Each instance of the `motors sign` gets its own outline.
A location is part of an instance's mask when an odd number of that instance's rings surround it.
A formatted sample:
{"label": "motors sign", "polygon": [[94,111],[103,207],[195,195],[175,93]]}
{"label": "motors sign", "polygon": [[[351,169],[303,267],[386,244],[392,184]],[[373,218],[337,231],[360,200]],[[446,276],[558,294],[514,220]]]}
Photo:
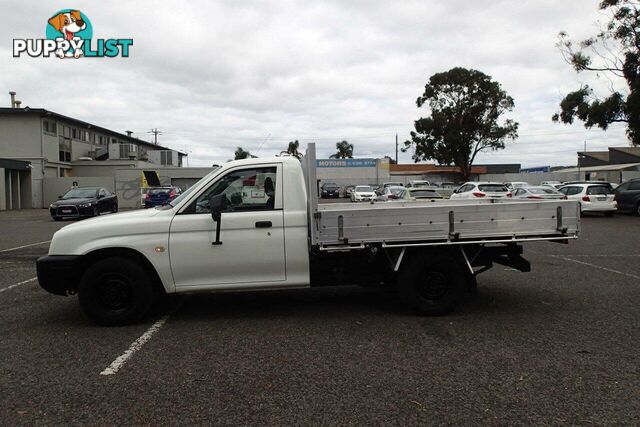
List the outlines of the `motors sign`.
{"label": "motors sign", "polygon": [[320,159],[315,161],[318,168],[338,168],[361,167],[376,167],[377,163],[377,159]]}

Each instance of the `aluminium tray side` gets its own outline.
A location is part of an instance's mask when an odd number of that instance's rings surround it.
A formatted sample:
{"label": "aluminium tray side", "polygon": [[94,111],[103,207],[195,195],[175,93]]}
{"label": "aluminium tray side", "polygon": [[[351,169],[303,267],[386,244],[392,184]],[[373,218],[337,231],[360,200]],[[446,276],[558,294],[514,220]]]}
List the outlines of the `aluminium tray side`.
{"label": "aluminium tray side", "polygon": [[[321,245],[332,245],[370,243],[379,242],[387,243],[400,242],[493,239],[503,238],[508,239],[531,237],[576,237],[579,231],[579,215],[578,204],[573,201],[545,201],[539,202],[527,201],[523,202],[511,201],[500,202],[482,201],[465,202],[453,201],[445,201],[437,203],[419,202],[363,204],[344,204],[320,205],[313,227],[317,230],[317,243]],[[561,208],[559,220],[557,208]]]}

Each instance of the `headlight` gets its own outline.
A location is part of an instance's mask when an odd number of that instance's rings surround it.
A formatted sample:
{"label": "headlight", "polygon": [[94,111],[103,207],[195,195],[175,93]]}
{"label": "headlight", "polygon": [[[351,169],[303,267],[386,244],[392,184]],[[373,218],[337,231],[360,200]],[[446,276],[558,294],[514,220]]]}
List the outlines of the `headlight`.
{"label": "headlight", "polygon": [[89,202],[87,203],[83,203],[78,205],[78,207],[83,208],[91,207],[93,204],[93,202]]}

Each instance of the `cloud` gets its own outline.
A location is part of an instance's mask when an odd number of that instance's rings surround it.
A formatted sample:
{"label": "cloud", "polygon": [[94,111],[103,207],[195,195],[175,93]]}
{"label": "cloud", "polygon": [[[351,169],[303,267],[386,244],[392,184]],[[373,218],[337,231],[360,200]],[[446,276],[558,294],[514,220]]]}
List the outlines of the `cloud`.
{"label": "cloud", "polygon": [[[132,130],[142,138],[149,138],[148,130],[156,127],[162,129],[161,144],[190,152],[190,165],[209,165],[230,159],[237,145],[263,156],[280,152],[291,139],[317,143],[321,157],[331,154],[337,141],[345,139],[354,144],[356,156],[378,157],[394,154],[396,132],[405,141],[415,119],[427,113],[414,105],[430,75],[457,66],[474,67],[494,77],[515,98],[516,108],[511,116],[521,124],[520,138],[503,151],[480,154],[478,163],[521,163],[527,166],[573,164],[585,138],[590,148],[627,144],[622,127],[612,128],[609,132],[587,131],[578,124],[568,127],[550,122],[562,95],[586,83],[606,88],[607,81],[594,81],[593,76],[575,74],[554,47],[558,31],[563,30],[580,39],[596,32],[597,2],[543,0],[535,2],[491,1],[430,1],[234,2],[230,1],[154,2],[144,0],[135,2],[114,1],[106,3],[79,1],[77,7],[91,18],[95,37],[133,37],[130,58],[72,60],[11,58],[11,38],[43,37],[46,20],[54,11],[69,6],[61,2],[19,2],[9,7],[10,19],[2,29],[0,88],[17,91],[24,105],[46,108],[120,131]],[[410,153],[400,153],[401,160],[410,162]]]}

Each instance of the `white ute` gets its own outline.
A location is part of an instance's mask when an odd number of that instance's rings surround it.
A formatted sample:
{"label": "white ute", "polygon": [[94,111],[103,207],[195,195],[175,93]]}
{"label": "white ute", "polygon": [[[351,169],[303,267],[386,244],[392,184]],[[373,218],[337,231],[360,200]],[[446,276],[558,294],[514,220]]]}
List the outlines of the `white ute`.
{"label": "white ute", "polygon": [[422,314],[442,315],[452,310],[466,291],[474,291],[476,275],[497,263],[529,272],[529,264],[522,256],[521,243],[541,240],[564,242],[579,236],[579,205],[574,201],[453,200],[363,204],[318,204],[315,147],[311,143],[302,162],[294,157],[256,158],[229,162],[209,174],[169,204],[159,208],[121,213],[87,220],[69,225],[54,234],[48,255],[37,260],[38,281],[50,293],[62,295],[78,294],[80,304],[92,320],[102,325],[119,325],[133,323],[143,318],[155,302],[168,294],[193,292],[306,288],[312,286],[351,284],[396,286],[403,301]]}

